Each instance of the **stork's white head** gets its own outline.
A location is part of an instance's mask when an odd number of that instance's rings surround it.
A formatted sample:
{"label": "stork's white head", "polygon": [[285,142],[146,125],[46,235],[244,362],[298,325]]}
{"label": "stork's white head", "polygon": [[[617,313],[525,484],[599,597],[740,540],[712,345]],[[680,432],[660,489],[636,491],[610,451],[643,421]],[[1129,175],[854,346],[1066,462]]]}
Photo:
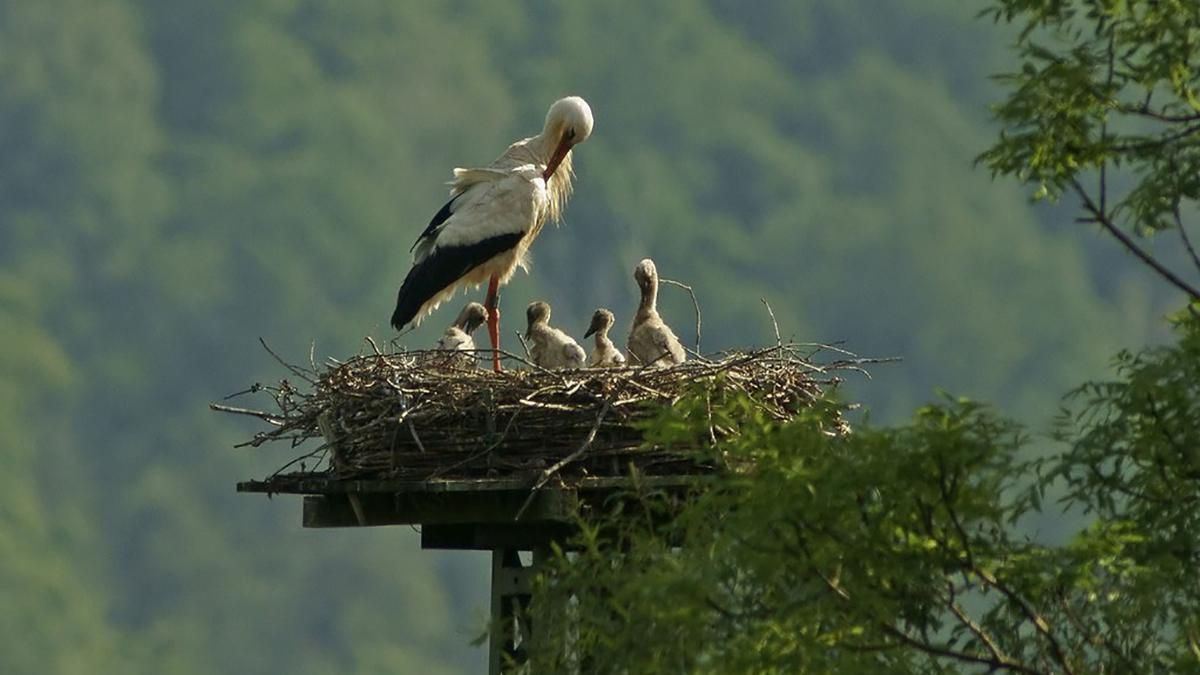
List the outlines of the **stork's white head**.
{"label": "stork's white head", "polygon": [[549,109],[544,126],[543,135],[552,139],[556,143],[566,140],[572,145],[584,142],[590,135],[593,129],[594,121],[590,106],[583,98],[576,96],[570,96],[557,100]]}
{"label": "stork's white head", "polygon": [[542,134],[542,138],[553,151],[547,161],[547,166],[543,178],[548,181],[572,147],[587,140],[593,130],[594,120],[590,107],[582,97],[570,96],[558,100],[549,109]]}

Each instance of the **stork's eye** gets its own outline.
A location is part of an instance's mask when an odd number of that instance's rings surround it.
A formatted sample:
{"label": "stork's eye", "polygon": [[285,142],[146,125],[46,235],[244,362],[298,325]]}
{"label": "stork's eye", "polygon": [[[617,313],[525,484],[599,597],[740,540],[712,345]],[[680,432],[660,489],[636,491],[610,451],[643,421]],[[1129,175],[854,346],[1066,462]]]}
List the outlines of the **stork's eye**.
{"label": "stork's eye", "polygon": [[572,140],[576,137],[576,133],[574,128],[568,128],[566,132],[565,136],[567,140]]}

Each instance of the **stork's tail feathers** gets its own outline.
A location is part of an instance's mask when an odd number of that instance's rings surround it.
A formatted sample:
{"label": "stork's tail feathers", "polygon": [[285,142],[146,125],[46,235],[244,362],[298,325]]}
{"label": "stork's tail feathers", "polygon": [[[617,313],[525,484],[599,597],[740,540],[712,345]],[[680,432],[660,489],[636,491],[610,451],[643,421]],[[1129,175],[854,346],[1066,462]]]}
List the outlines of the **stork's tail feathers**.
{"label": "stork's tail feathers", "polygon": [[391,325],[398,331],[404,330],[402,329],[415,318],[420,309],[420,305],[411,301],[411,295],[405,293],[409,286],[408,282],[413,275],[410,273],[398,294],[396,306],[391,318]]}
{"label": "stork's tail feathers", "polygon": [[520,232],[494,236],[468,245],[435,247],[426,257],[414,262],[398,293],[396,307],[391,319],[392,327],[400,330],[441,300],[444,293],[452,291],[459,281],[473,269],[485,263],[493,257],[517,246],[525,233]]}
{"label": "stork's tail feathers", "polygon": [[391,324],[397,331],[401,331],[410,323],[422,316],[432,303],[446,288],[458,278],[443,279],[444,275],[438,274],[439,271],[445,272],[443,266],[438,265],[438,256],[434,255],[414,264],[398,292],[396,306],[391,318]]}

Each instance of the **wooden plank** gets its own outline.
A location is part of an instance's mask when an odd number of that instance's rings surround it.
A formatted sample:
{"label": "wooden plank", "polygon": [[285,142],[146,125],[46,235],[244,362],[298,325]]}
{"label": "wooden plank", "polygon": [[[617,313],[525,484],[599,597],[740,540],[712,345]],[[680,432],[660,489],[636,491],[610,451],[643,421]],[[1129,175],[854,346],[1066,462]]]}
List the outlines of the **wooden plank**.
{"label": "wooden plank", "polygon": [[480,551],[507,548],[522,550],[537,550],[548,546],[552,542],[565,542],[575,531],[574,526],[564,523],[509,523],[442,524],[423,525],[421,529],[421,545],[423,549],[436,550],[475,550]]}
{"label": "wooden plank", "polygon": [[[351,480],[312,477],[300,479],[251,480],[237,483],[237,490],[241,492],[279,494],[296,494],[319,495],[323,494],[412,493],[440,493],[530,490],[535,483],[536,477],[492,479],[440,479],[424,481],[366,480]],[[676,476],[647,476],[637,478],[636,484],[649,489],[670,488],[679,488],[701,484],[706,477],[694,475]],[[585,477],[571,482],[572,487],[579,490],[625,489],[635,486],[635,481],[628,477],[619,476]]]}
{"label": "wooden plank", "polygon": [[[516,515],[529,495],[527,490],[442,493],[417,493],[333,495],[311,495],[304,498],[303,526],[310,528],[395,525],[400,524],[433,524],[514,523]],[[539,491],[522,517],[522,523],[571,522],[576,511],[577,496],[574,490],[555,489]],[[361,519],[349,501],[350,496],[358,497],[361,508]]]}

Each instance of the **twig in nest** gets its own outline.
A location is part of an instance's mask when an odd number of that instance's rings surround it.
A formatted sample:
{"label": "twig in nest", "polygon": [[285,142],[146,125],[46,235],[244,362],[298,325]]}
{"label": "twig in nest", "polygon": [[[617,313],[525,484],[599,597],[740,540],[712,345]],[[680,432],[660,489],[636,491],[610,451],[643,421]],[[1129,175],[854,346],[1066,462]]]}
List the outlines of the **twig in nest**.
{"label": "twig in nest", "polygon": [[532,357],[530,349],[524,338],[523,334],[519,331],[514,331],[515,335],[522,346],[525,353],[525,357],[532,360]]}
{"label": "twig in nest", "polygon": [[370,336],[365,336],[365,340],[371,347],[373,351],[376,356],[381,356],[383,355],[374,339]]}
{"label": "twig in nest", "polygon": [[[272,478],[280,475],[289,468],[297,464],[301,464],[307,460],[317,457],[329,451],[329,445],[323,445],[306,454],[301,455],[291,460],[274,471],[271,475]],[[318,460],[318,464],[322,460]]]}
{"label": "twig in nest", "polygon": [[282,426],[286,420],[279,416],[262,411],[215,403],[210,403],[209,406],[211,410],[255,417],[276,426]]}
{"label": "twig in nest", "polygon": [[419,449],[421,453],[425,453],[426,451],[424,444],[423,444],[411,419],[407,419],[406,422],[412,437]]}
{"label": "twig in nest", "polygon": [[782,341],[777,321],[769,302],[764,298],[760,298],[770,316],[778,346],[782,347]]}
{"label": "twig in nest", "polygon": [[817,349],[817,351],[826,350],[832,351],[852,357],[856,358],[860,355],[835,346],[842,343],[836,343],[828,344],[816,342],[806,342],[804,343],[797,343],[796,346],[803,347],[812,347]]}
{"label": "twig in nest", "polygon": [[248,394],[253,394],[262,391],[264,387],[261,383],[257,382],[245,389],[225,396],[222,400],[230,400],[234,398]]}
{"label": "twig in nest", "polygon": [[[277,353],[272,350],[261,336],[258,339],[262,347],[278,362],[295,375],[300,378],[311,384],[316,384],[315,380],[309,377],[303,369],[287,362],[280,357]],[[318,374],[314,372],[311,374],[315,376]]]}
{"label": "twig in nest", "polygon": [[491,444],[482,450],[452,465],[440,468],[426,478],[426,480],[431,480],[439,476],[471,463],[478,459],[486,456],[498,448],[508,436],[509,432],[520,413],[519,408],[509,419],[504,429],[496,440]]}
{"label": "twig in nest", "polygon": [[599,412],[594,423],[581,446],[575,451],[544,470],[531,490],[530,494],[516,514],[514,520],[519,521],[524,513],[531,504],[537,493],[548,481],[555,474],[563,468],[580,458],[589,449],[595,438],[605,416],[611,408],[610,404],[606,402]]}
{"label": "twig in nest", "polygon": [[[567,380],[562,371],[551,370],[532,362],[531,355],[528,359],[504,350],[500,350],[501,356],[518,362],[537,372],[548,375],[555,376],[565,384]],[[525,345],[523,339],[521,344]]]}
{"label": "twig in nest", "polygon": [[695,294],[691,286],[670,279],[660,278],[660,283],[676,286],[685,289],[690,296],[693,303],[696,319],[696,335],[695,350],[696,354],[700,354],[701,336],[701,314],[700,307]]}

